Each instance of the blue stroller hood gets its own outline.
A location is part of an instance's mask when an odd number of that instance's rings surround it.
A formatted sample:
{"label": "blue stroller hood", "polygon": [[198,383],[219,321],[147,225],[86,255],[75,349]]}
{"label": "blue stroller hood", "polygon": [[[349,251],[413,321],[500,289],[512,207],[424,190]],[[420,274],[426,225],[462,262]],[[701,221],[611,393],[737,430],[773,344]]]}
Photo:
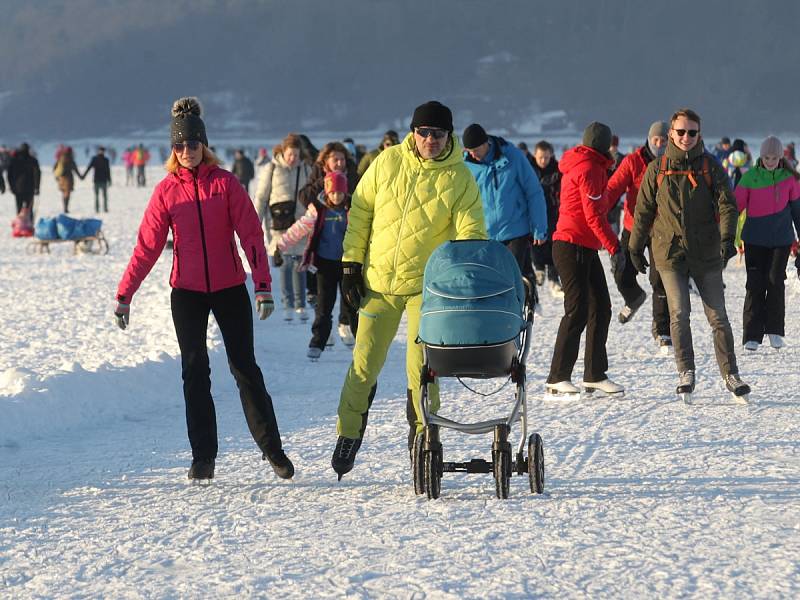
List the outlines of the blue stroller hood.
{"label": "blue stroller hood", "polygon": [[525,299],[525,288],[516,259],[502,243],[491,240],[462,240],[445,242],[431,254],[424,272],[422,305],[418,338],[423,343],[440,346],[472,346],[504,343],[519,337],[526,324],[524,317]]}

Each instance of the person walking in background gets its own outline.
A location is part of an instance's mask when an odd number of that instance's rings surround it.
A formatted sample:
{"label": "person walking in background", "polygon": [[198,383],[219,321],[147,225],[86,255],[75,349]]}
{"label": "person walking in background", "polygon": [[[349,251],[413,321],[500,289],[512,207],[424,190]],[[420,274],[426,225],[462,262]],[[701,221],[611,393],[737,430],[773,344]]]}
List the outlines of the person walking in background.
{"label": "person walking in background", "polygon": [[766,333],[772,348],[784,347],[785,325],[785,299],[784,278],[791,246],[800,232],[800,176],[784,158],[782,145],[778,137],[768,136],[761,145],[759,158],[754,167],[743,174],[735,191],[738,210],[747,214],[741,234],[747,271],[746,292],[743,313],[743,345],[746,350],[757,351]]}
{"label": "person walking in background", "polygon": [[598,391],[611,395],[622,395],[624,387],[607,377],[608,363],[606,344],[611,314],[611,301],[598,251],[602,246],[610,253],[613,273],[625,268],[625,255],[617,238],[611,228],[607,217],[608,207],[605,190],[612,161],[609,151],[611,140],[611,130],[607,125],[593,121],[584,131],[581,144],[566,152],[559,163],[562,179],[560,212],[553,240],[553,257],[561,279],[564,293],[564,315],[560,322],[545,391],[551,397],[563,396],[574,397],[581,390],[570,381],[578,355],[581,336],[586,328],[584,359],[583,388],[588,392]]}
{"label": "person walking in background", "polygon": [[268,150],[264,147],[258,148],[258,153],[257,158],[255,163],[255,167],[260,168],[265,166],[269,163],[270,159]]}
{"label": "person walking in background", "polygon": [[279,477],[289,479],[294,475],[294,467],[284,452],[271,398],[266,389],[262,373],[255,360],[252,306],[245,283],[246,274],[235,246],[234,232],[238,237],[250,266],[255,289],[256,311],[262,321],[271,315],[274,306],[270,290],[270,277],[262,230],[251,200],[233,175],[219,167],[220,160],[209,150],[205,127],[197,98],[180,98],[173,104],[171,130],[172,152],[166,164],[168,174],[156,187],[143,217],[133,255],[119,284],[115,314],[118,326],[124,331],[129,325],[131,299],[162,253],[171,229],[174,241],[173,264],[170,279],[172,316],[181,353],[183,387],[189,438],[192,450],[192,464],[187,475],[190,479],[209,480],[213,478],[218,447],[216,417],[212,396],[207,341],[208,316],[212,312],[221,332],[231,372],[235,378],[249,429],[261,451]]}
{"label": "person walking in background", "polygon": [[515,257],[522,273],[531,283],[534,304],[537,300],[530,245],[541,245],[547,238],[547,213],[543,189],[532,167],[520,150],[501,137],[488,135],[480,124],[473,123],[464,130],[461,140],[465,150],[465,163],[476,180],[481,196],[485,222],[489,238],[503,243]]}
{"label": "person walking in background", "polygon": [[718,144],[716,144],[712,153],[717,159],[721,165],[728,156],[732,150],[731,147],[731,141],[729,137],[723,136]]}
{"label": "person walking in background", "polygon": [[134,185],[134,147],[129,147],[122,153],[122,159],[125,167],[126,177],[125,186]]}
{"label": "person walking in background", "polygon": [[275,266],[280,268],[282,301],[284,309],[284,319],[291,322],[296,314],[300,320],[307,321],[305,289],[305,273],[299,272],[298,268],[302,262],[303,246],[301,242],[286,248],[283,253],[277,253],[278,243],[282,236],[305,211],[303,204],[298,201],[300,190],[306,185],[312,169],[301,159],[301,142],[297,134],[289,134],[273,152],[273,159],[261,172],[255,198],[256,211],[264,227],[268,244],[268,250]]}
{"label": "person walking in background", "polygon": [[136,168],[136,179],[137,187],[142,187],[146,186],[146,167],[150,158],[150,152],[140,143],[133,152],[133,163]]}
{"label": "person walking in background", "polygon": [[[667,145],[668,124],[662,121],[656,121],[649,128],[645,144],[635,151],[625,157],[608,182],[606,193],[609,205],[616,205],[624,192],[625,196],[623,215],[623,229],[620,241],[626,256],[625,269],[615,272],[615,282],[625,304],[618,316],[619,322],[624,324],[631,320],[646,299],[646,294],[636,281],[637,272],[631,261],[628,248],[633,221],[638,191],[649,163],[663,155]],[[659,342],[660,347],[668,348],[672,345],[670,332],[669,313],[663,285],[656,269],[650,269],[650,281],[652,289],[652,333]],[[647,245],[652,260],[652,250],[648,240]]]}
{"label": "person walking in background", "polygon": [[735,396],[746,396],[751,388],[740,379],[734,348],[733,335],[726,311],[722,270],[736,252],[734,241],[738,214],[735,199],[725,172],[713,156],[706,152],[700,132],[700,117],[695,111],[683,108],[675,112],[670,121],[669,140],[665,154],[649,164],[639,190],[629,244],[630,259],[639,272],[644,273],[649,265],[644,255],[645,246],[652,238],[652,257],[666,292],[670,315],[670,327],[679,379],[676,392],[681,395],[694,392],[696,367],[691,330],[689,277],[693,279],[702,300],[706,317],[712,329],[716,359],[725,385]]}
{"label": "person walking in background", "polygon": [[95,204],[95,212],[100,213],[100,195],[102,192],[103,200],[103,212],[108,212],[108,188],[112,184],[110,166],[108,158],[105,155],[105,148],[100,146],[81,177],[83,180],[90,170],[94,170],[93,177]]}
{"label": "person walking in background", "polygon": [[726,169],[732,188],[735,189],[744,173],[752,166],[752,156],[744,141],[739,138],[735,139],[727,156],[722,162],[722,166]]}
{"label": "person walking in background", "polygon": [[33,221],[33,204],[34,196],[39,196],[41,173],[38,160],[31,154],[29,144],[23,142],[14,153],[9,162],[7,175],[10,192],[15,196],[17,215],[21,212],[23,208],[28,208],[31,213],[31,217]]}
{"label": "person walking in background", "polygon": [[[627,155],[623,153],[619,150],[619,139],[617,135],[612,135],[609,153],[612,158],[613,163],[609,171],[609,178],[615,173]],[[619,202],[609,205],[608,219],[611,226],[612,230],[616,236],[620,236],[620,217],[622,213],[622,204]]]}
{"label": "person walking in background", "polygon": [[564,295],[556,267],[553,261],[552,252],[552,236],[555,231],[558,218],[560,200],[561,174],[558,168],[558,162],[555,158],[553,145],[543,139],[537,143],[534,149],[532,166],[540,182],[545,196],[548,223],[546,241],[540,245],[534,245],[532,249],[533,263],[537,285],[543,285],[546,279],[549,283],[551,295],[559,299]]}
{"label": "person walking in background", "polygon": [[234,160],[231,169],[231,171],[249,194],[249,183],[255,176],[255,169],[253,163],[244,153],[244,149],[240,148],[234,152]]}
{"label": "person walking in background", "polygon": [[73,174],[83,179],[75,162],[72,147],[65,147],[53,168],[53,172],[62,196],[62,208],[64,213],[69,213],[69,204],[75,183]]}
{"label": "person walking in background", "polygon": [[[332,314],[342,279],[342,266],[343,242],[347,225],[348,201],[348,183],[345,175],[337,171],[331,171],[325,175],[323,192],[308,208],[305,214],[291,226],[278,242],[278,248],[282,253],[287,248],[308,237],[308,241],[300,268],[314,274],[316,278],[318,295],[315,307],[315,316],[307,356],[313,360],[318,359],[325,347],[330,336],[332,327]],[[342,309],[348,312],[348,319],[354,336],[357,330],[357,316],[348,304],[342,300]],[[351,348],[355,342],[352,336],[343,342]]]}
{"label": "person walking in background", "polygon": [[[449,108],[434,100],[416,107],[411,122],[411,131],[400,144],[382,151],[365,173],[354,193],[344,243],[342,288],[345,299],[353,309],[361,309],[353,357],[340,394],[337,425],[338,439],[330,462],[339,479],[351,470],[362,441],[377,380],[403,315],[407,317],[406,370],[407,380],[407,419],[409,423],[409,450],[422,426],[417,410],[419,405],[419,381],[423,360],[422,347],[416,343],[419,326],[424,266],[434,249],[448,239],[485,239],[486,233],[479,191],[473,177],[464,164],[459,143],[453,132],[452,114]],[[438,385],[430,386],[431,411],[435,413],[439,407]]]}
{"label": "person walking in background", "polygon": [[362,177],[371,164],[383,150],[399,143],[399,137],[396,131],[392,130],[387,130],[384,134],[378,147],[375,149],[365,154],[358,163],[357,170],[358,178]]}

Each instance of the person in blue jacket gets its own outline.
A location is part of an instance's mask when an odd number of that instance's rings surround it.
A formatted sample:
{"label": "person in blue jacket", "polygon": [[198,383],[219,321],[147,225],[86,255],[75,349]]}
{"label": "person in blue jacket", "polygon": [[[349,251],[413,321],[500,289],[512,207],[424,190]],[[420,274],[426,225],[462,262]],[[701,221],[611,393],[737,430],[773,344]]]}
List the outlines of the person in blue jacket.
{"label": "person in blue jacket", "polygon": [[465,162],[475,178],[481,194],[487,231],[490,238],[505,244],[516,258],[523,275],[535,284],[532,262],[531,244],[540,245],[546,241],[548,227],[546,203],[542,187],[529,161],[517,147],[498,136],[489,136],[480,124],[472,124],[465,129],[462,137],[465,150]]}

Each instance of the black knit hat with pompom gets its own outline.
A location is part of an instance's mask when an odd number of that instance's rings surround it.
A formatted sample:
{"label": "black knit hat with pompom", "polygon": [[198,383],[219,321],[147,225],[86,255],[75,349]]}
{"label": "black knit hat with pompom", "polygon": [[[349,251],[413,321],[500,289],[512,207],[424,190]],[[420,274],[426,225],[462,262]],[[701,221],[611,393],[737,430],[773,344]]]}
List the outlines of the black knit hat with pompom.
{"label": "black knit hat with pompom", "polygon": [[197,98],[193,97],[184,97],[175,101],[172,107],[171,138],[171,144],[189,141],[199,141],[208,147],[208,142],[204,123],[201,118],[202,108]]}

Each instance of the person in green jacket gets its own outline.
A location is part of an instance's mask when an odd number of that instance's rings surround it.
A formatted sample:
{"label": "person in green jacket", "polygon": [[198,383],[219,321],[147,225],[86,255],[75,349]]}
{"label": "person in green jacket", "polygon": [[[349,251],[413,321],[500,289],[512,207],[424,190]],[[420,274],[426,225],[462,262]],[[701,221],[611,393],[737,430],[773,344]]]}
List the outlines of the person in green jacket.
{"label": "person in green jacket", "polygon": [[674,113],[671,119],[667,149],[663,157],[649,162],[638,194],[629,244],[631,263],[643,274],[648,266],[643,250],[652,231],[652,258],[663,283],[669,309],[671,334],[679,376],[678,395],[692,394],[695,383],[695,363],[690,320],[689,277],[693,279],[698,288],[706,316],[712,329],[716,359],[726,387],[736,396],[746,396],[751,389],[739,377],[731,326],[726,312],[722,272],[728,261],[737,254],[734,242],[738,212],[735,199],[725,172],[713,156],[705,151],[700,132],[700,116],[690,109],[680,109]]}
{"label": "person in green jacket", "polygon": [[[421,417],[417,414],[420,372],[423,364],[422,347],[416,343],[419,325],[424,267],[433,250],[445,241],[455,239],[487,239],[481,199],[475,180],[463,162],[461,145],[453,134],[452,114],[449,108],[436,101],[430,101],[415,108],[410,132],[400,144],[384,149],[370,166],[354,191],[344,243],[342,288],[345,301],[359,309],[359,319],[353,358],[341,390],[337,426],[338,440],[330,463],[340,478],[351,470],[362,441],[377,380],[404,312],[407,317],[407,417],[410,425],[409,440],[421,426]],[[435,413],[439,406],[438,389],[435,385],[430,388],[431,411]]]}
{"label": "person in green jacket", "polygon": [[382,150],[398,144],[399,142],[399,135],[393,130],[387,130],[383,136],[380,145],[375,149],[365,154],[358,163],[357,172],[359,178],[362,177],[374,160],[375,160]]}

